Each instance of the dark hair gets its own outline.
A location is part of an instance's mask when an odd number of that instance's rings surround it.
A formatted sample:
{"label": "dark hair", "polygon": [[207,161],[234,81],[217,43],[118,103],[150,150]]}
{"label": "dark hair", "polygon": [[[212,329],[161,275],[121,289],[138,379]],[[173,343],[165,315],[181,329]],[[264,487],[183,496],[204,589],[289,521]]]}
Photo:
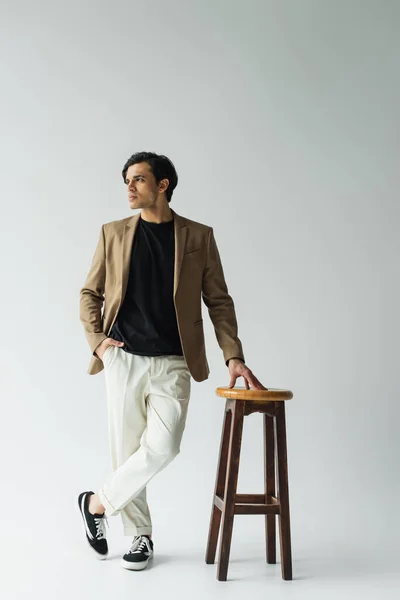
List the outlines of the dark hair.
{"label": "dark hair", "polygon": [[175,168],[171,160],[164,155],[159,155],[153,152],[137,152],[129,158],[123,168],[122,175],[124,181],[126,184],[126,172],[131,165],[143,162],[147,162],[150,168],[150,172],[154,175],[156,182],[158,183],[165,178],[169,180],[169,185],[165,191],[168,203],[170,202],[174,190],[178,182],[178,176]]}

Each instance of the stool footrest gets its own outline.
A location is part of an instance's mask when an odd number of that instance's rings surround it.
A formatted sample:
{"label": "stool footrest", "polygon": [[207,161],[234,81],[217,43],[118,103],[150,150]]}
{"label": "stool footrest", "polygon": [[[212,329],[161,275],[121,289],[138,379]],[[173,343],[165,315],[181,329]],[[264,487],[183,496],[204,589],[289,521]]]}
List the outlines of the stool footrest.
{"label": "stool footrest", "polygon": [[[236,494],[235,497],[234,510],[234,514],[280,514],[280,510],[281,508],[279,500],[274,496],[269,496],[270,502],[266,503],[265,500],[265,494]],[[224,508],[224,499],[215,494],[214,501],[214,505],[222,512]]]}

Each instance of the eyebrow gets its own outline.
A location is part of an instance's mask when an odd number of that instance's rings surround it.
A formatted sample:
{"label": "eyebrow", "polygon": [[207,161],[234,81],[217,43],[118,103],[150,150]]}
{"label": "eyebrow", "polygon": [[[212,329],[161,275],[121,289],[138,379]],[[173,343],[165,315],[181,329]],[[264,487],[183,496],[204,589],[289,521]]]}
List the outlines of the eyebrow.
{"label": "eyebrow", "polygon": [[[132,177],[134,178],[141,177],[146,178],[145,175],[139,174],[136,175]],[[128,179],[128,177],[125,178]]]}

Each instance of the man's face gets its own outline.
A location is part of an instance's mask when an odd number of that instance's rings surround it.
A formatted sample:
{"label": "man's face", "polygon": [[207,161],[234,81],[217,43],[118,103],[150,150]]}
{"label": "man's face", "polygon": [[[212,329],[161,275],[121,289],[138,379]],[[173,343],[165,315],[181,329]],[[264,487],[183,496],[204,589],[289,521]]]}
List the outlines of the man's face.
{"label": "man's face", "polygon": [[130,206],[133,209],[148,208],[153,207],[157,204],[157,199],[164,190],[165,192],[167,180],[162,180],[158,186],[156,180],[150,170],[150,166],[145,162],[140,163],[129,166],[126,173],[126,181]]}

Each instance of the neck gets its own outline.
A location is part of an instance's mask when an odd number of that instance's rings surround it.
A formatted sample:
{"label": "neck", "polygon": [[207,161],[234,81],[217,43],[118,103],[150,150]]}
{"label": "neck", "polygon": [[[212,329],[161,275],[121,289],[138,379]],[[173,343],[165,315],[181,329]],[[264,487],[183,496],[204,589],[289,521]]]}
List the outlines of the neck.
{"label": "neck", "polygon": [[167,206],[158,207],[150,208],[143,208],[140,214],[141,218],[146,221],[156,223],[161,223],[171,221],[173,217],[172,211],[167,204]]}

